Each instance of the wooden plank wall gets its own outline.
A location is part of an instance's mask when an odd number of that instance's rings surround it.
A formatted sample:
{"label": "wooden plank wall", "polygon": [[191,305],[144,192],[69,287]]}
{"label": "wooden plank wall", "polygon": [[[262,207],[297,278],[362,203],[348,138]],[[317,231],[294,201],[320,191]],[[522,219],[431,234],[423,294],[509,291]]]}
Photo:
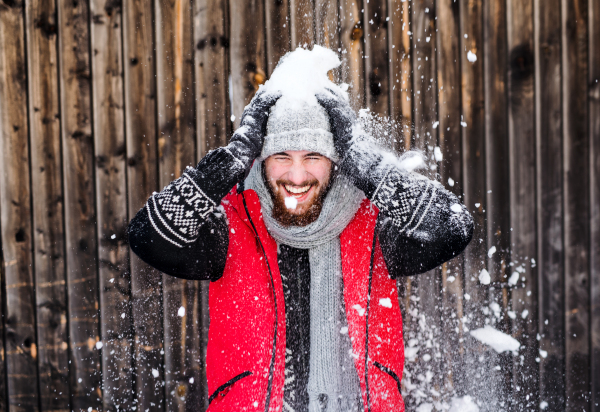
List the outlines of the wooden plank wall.
{"label": "wooden plank wall", "polygon": [[[425,402],[442,411],[453,396],[473,395],[486,411],[600,411],[600,0],[133,0],[125,2],[110,0],[21,0],[0,2],[0,280],[0,411],[203,410],[207,404],[204,363],[209,320],[207,283],[176,280],[145,265],[128,250],[126,224],[148,197],[195,164],[212,148],[223,146],[239,122],[244,107],[286,52],[300,46],[324,45],[338,52],[344,65],[333,73],[334,79],[348,83],[352,105],[395,120],[403,132],[396,149],[420,149],[430,161],[427,173],[464,200],[476,223],[474,239],[464,254],[423,276],[399,281],[406,342],[414,355],[407,361],[404,386],[408,411]],[[516,337],[523,346],[518,354],[497,354],[474,340],[468,332],[487,323]],[[492,276],[489,286],[478,282],[483,269]],[[433,376],[425,385],[418,376]]]}

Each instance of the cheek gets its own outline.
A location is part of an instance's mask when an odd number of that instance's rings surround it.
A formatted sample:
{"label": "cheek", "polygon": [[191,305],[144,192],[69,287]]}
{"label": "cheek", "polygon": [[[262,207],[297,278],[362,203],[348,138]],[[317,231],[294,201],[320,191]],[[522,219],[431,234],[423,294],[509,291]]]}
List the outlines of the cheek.
{"label": "cheek", "polygon": [[322,185],[326,180],[327,181],[330,175],[331,171],[331,162],[320,162],[312,166],[308,173],[312,174]]}
{"label": "cheek", "polygon": [[280,164],[276,162],[271,162],[264,165],[265,169],[265,173],[267,180],[271,182],[275,182],[276,180],[281,178],[287,171],[288,167],[284,165]]}

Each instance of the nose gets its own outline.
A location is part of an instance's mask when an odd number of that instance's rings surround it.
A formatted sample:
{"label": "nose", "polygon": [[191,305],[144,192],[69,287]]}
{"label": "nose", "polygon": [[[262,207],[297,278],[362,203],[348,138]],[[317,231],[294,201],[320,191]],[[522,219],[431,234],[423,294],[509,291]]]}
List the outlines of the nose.
{"label": "nose", "polygon": [[300,185],[305,182],[308,178],[306,169],[304,167],[301,163],[297,164],[296,162],[289,168],[287,179],[291,181],[294,185]]}

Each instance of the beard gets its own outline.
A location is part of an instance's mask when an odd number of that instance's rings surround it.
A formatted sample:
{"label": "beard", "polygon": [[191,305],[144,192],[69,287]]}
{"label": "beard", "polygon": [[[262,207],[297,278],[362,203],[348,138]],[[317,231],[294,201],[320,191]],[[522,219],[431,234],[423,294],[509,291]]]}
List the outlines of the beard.
{"label": "beard", "polygon": [[[316,179],[308,180],[299,185],[294,184],[290,181],[283,179],[279,179],[275,181],[274,186],[267,178],[265,172],[265,168],[262,168],[263,179],[273,201],[273,207],[272,214],[274,219],[284,227],[297,226],[303,227],[308,225],[317,220],[321,212],[324,201],[330,189],[335,178],[333,169],[328,180],[322,184]],[[292,213],[285,203],[285,198],[282,190],[278,190],[279,185],[305,186],[308,185],[315,186],[315,194],[312,199],[311,203],[309,203],[304,211],[300,213]]]}

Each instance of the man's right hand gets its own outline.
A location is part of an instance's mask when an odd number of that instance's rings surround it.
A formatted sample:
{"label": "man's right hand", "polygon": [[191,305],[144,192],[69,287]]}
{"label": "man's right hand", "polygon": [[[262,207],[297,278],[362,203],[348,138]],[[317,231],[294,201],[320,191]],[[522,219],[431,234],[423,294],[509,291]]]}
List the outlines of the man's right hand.
{"label": "man's right hand", "polygon": [[269,114],[271,108],[281,96],[281,92],[271,93],[263,91],[259,91],[245,108],[241,120],[240,127],[235,131],[227,148],[233,155],[244,167],[246,171],[250,169],[254,160],[260,155],[262,148],[266,131],[266,126]]}

